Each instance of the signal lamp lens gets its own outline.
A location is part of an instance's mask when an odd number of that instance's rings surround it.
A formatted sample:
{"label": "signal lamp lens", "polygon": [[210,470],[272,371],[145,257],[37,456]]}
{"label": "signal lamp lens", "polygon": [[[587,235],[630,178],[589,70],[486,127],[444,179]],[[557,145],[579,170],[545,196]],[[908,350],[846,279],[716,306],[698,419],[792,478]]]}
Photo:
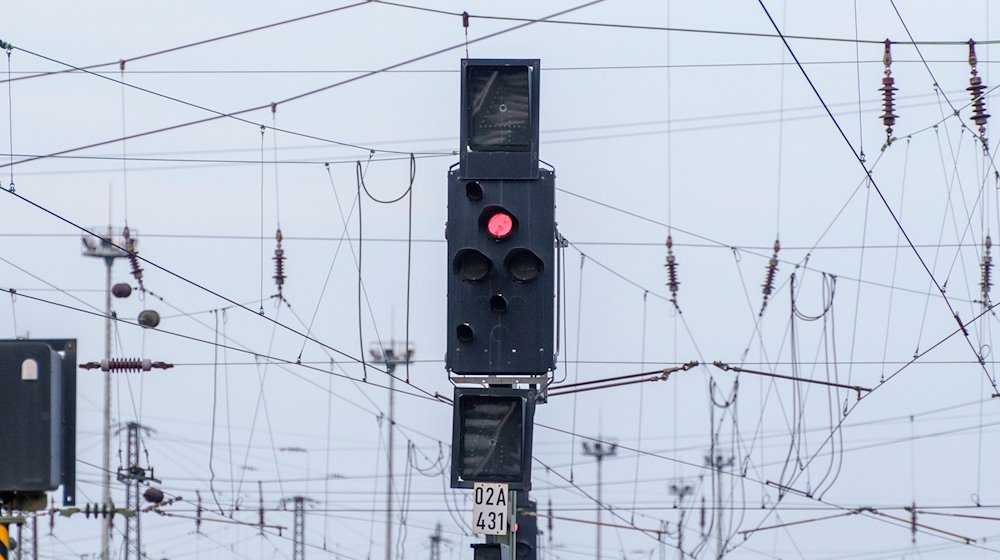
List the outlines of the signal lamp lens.
{"label": "signal lamp lens", "polygon": [[454,272],[460,274],[466,281],[473,282],[478,282],[482,280],[490,273],[492,266],[490,259],[485,255],[479,251],[474,249],[462,249],[457,252],[454,258],[453,266]]}
{"label": "signal lamp lens", "polygon": [[498,313],[505,313],[508,308],[508,302],[506,298],[501,294],[496,294],[490,297],[490,307],[493,312]]}
{"label": "signal lamp lens", "polygon": [[504,211],[498,211],[490,216],[487,220],[486,225],[487,230],[495,239],[502,239],[508,236],[512,233],[514,224],[512,216]]}
{"label": "signal lamp lens", "polygon": [[473,341],[474,337],[474,331],[472,327],[469,323],[463,323],[458,325],[456,329],[456,335],[459,341],[466,343]]}
{"label": "signal lamp lens", "polygon": [[544,265],[541,259],[533,252],[527,249],[521,248],[510,251],[505,260],[505,267],[513,278],[519,282],[529,282],[535,280],[543,271]]}
{"label": "signal lamp lens", "polygon": [[471,181],[466,184],[465,189],[467,198],[471,200],[476,201],[481,200],[483,196],[483,189],[481,185],[478,181]]}

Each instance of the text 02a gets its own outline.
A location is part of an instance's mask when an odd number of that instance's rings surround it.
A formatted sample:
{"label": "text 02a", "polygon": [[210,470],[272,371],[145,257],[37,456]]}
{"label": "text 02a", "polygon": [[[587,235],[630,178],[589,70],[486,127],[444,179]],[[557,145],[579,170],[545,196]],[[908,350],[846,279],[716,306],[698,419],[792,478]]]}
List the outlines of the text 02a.
{"label": "text 02a", "polygon": [[473,490],[473,531],[478,534],[493,535],[502,535],[507,534],[509,521],[509,485],[505,483],[485,483],[475,482]]}

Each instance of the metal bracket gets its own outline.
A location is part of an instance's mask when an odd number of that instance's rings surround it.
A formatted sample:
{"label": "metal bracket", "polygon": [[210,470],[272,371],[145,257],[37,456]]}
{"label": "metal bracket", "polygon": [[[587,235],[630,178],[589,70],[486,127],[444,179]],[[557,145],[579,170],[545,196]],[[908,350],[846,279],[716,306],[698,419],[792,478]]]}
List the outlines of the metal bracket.
{"label": "metal bracket", "polygon": [[457,385],[479,385],[484,387],[499,386],[505,386],[516,388],[520,386],[535,389],[537,393],[536,403],[547,403],[548,389],[552,379],[547,373],[542,375],[506,376],[474,375],[454,375],[449,377],[450,381]]}

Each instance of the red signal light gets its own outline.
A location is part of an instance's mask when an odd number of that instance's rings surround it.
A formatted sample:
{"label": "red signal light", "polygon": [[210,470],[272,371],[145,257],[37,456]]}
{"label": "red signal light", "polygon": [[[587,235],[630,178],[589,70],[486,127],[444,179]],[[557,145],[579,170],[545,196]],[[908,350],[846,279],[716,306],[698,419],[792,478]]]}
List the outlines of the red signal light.
{"label": "red signal light", "polygon": [[497,211],[487,218],[486,227],[487,231],[496,239],[502,239],[510,235],[513,230],[514,224],[513,217],[509,214],[503,211]]}

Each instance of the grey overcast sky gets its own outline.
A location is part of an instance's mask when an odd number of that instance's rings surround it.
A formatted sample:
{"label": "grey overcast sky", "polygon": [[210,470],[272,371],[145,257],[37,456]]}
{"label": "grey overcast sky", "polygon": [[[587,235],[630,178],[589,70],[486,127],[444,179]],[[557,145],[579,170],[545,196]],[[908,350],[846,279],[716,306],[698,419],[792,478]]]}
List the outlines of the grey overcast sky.
{"label": "grey overcast sky", "polygon": [[[1000,550],[998,460],[993,291],[982,287],[986,241],[1000,231],[1000,194],[989,122],[981,136],[970,106],[969,38],[974,40],[987,113],[993,111],[995,3],[980,1],[674,1],[532,2],[120,2],[49,2],[8,2],[0,19],[0,37],[14,46],[1,69],[0,179],[16,193],[0,193],[0,332],[4,338],[77,338],[81,363],[103,357],[103,266],[81,254],[80,227],[128,227],[137,234],[146,293],[114,301],[113,355],[168,361],[171,370],[114,376],[113,422],[139,421],[153,430],[141,443],[165,493],[183,500],[143,516],[143,545],[149,558],[292,558],[291,517],[281,499],[307,495],[306,555],[361,560],[384,558],[387,375],[359,364],[373,342],[410,339],[416,354],[396,392],[394,559],[426,559],[436,523],[442,524],[444,559],[470,559],[470,491],[447,488],[452,409],[430,396],[453,392],[444,367],[447,258],[445,240],[447,168],[457,162],[461,58],[541,59],[541,158],[556,169],[558,228],[567,240],[559,305],[561,349],[554,381],[569,383],[702,363],[661,381],[554,397],[537,409],[532,497],[539,503],[540,558],[570,560],[594,556],[596,463],[580,451],[590,437],[619,443],[618,453],[604,462],[603,558],[716,557],[719,535],[727,559],[993,558]],[[78,501],[100,501],[101,375],[78,372]],[[99,551],[99,523],[76,516],[40,519],[40,558],[94,558]],[[885,39],[890,39],[897,120],[887,144],[881,93]],[[274,300],[274,235],[281,227],[287,305]],[[680,286],[673,306],[665,268],[670,233]],[[164,317],[158,331],[130,324],[143,308]],[[767,306],[763,287],[776,238],[781,245]],[[289,528],[280,534],[254,527],[261,498],[268,523]],[[122,259],[114,264],[114,281],[138,285]],[[124,438],[112,441],[112,470],[122,462]],[[332,12],[250,32],[225,36],[328,10]],[[739,373],[712,366],[714,360],[750,371]],[[863,387],[862,393],[803,380]],[[570,9],[554,21],[526,23]],[[691,486],[682,500],[669,489]]]}

